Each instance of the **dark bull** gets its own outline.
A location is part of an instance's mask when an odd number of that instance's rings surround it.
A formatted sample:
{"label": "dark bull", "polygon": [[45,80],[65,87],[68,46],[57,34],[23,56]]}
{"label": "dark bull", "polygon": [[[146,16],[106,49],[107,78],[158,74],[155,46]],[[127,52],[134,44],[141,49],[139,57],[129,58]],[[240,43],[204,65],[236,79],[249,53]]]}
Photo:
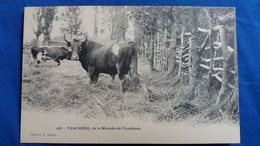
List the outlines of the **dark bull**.
{"label": "dark bull", "polygon": [[117,73],[121,82],[122,91],[124,92],[126,89],[125,84],[126,86],[126,79],[125,75],[130,71],[130,66],[132,59],[136,52],[135,46],[133,42],[119,42],[112,45],[104,45],[87,39],[87,38],[83,41],[77,40],[75,39],[71,41],[66,40],[64,36],[64,39],[72,44],[72,58],[74,59],[78,59],[80,62],[82,66],[88,73],[90,78],[90,82],[93,83],[97,83],[99,76],[100,72],[101,73],[109,74],[113,79]]}

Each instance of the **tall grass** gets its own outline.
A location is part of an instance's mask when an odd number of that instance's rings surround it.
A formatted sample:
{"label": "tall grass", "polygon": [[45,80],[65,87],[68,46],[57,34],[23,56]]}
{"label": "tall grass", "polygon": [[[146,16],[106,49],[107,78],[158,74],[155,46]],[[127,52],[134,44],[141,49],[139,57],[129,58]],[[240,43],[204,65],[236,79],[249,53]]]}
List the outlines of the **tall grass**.
{"label": "tall grass", "polygon": [[[42,63],[41,68],[35,64],[30,67],[28,65],[30,57],[29,51],[24,51],[23,56],[22,98],[22,106],[23,110],[34,109],[49,112],[62,111],[81,115],[87,118],[118,119],[130,116],[145,120],[151,120],[155,122],[171,122],[192,121],[192,123],[205,123],[228,122],[238,123],[239,117],[237,91],[229,92],[230,98],[227,105],[221,107],[225,109],[214,108],[215,96],[210,97],[207,90],[206,81],[200,79],[195,90],[195,95],[191,95],[191,89],[187,82],[188,76],[170,78],[164,75],[164,72],[151,72],[148,59],[139,58],[138,70],[140,82],[138,85],[131,82],[131,78],[127,75],[127,84],[128,88],[127,92],[122,93],[120,89],[120,82],[118,78],[113,81],[109,75],[101,74],[97,84],[90,84],[89,78],[87,73],[81,66],[79,62],[73,61],[63,60],[60,66],[56,66],[55,62],[51,60]],[[217,96],[217,90],[212,92]]]}

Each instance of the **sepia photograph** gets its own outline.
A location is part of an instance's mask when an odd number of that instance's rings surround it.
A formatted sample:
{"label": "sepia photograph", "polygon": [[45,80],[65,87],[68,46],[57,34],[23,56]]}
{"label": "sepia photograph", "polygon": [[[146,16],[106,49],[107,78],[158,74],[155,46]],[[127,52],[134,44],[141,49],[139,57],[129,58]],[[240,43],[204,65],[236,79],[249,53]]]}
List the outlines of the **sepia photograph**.
{"label": "sepia photograph", "polygon": [[236,27],[236,15],[234,7],[205,7],[163,6],[59,6],[57,7],[25,7],[24,15],[22,61],[21,117],[21,143],[151,143],[155,144],[208,143],[240,143],[239,106],[237,56]]}

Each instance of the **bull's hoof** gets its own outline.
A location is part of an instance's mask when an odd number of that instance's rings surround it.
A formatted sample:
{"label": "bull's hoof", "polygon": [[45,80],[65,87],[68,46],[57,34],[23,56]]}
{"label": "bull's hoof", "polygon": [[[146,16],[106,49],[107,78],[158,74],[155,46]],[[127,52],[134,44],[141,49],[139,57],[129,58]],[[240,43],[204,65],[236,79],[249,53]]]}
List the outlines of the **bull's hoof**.
{"label": "bull's hoof", "polygon": [[122,92],[126,92],[126,89],[124,88],[123,87]]}
{"label": "bull's hoof", "polygon": [[97,81],[90,81],[90,84],[97,84]]}

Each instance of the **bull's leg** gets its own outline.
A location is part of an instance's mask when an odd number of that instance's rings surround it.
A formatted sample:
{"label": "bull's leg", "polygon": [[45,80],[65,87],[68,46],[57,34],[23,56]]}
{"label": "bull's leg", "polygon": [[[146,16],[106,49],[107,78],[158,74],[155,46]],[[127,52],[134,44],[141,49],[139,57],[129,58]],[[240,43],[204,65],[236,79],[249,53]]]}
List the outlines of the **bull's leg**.
{"label": "bull's leg", "polygon": [[95,83],[95,79],[96,79],[94,71],[95,71],[95,68],[93,66],[89,66],[88,69],[89,79],[90,77],[90,81],[91,85],[93,83]]}
{"label": "bull's leg", "polygon": [[129,68],[129,74],[132,79],[132,77],[131,68],[130,70]]}
{"label": "bull's leg", "polygon": [[94,82],[94,74],[89,74],[90,80],[90,84],[93,84]]}
{"label": "bull's leg", "polygon": [[41,61],[39,60],[37,60],[37,64],[41,69]]}
{"label": "bull's leg", "polygon": [[113,81],[114,83],[115,75],[111,75],[112,79],[112,83]]}
{"label": "bull's leg", "polygon": [[58,63],[57,66],[61,65],[60,64],[60,60],[61,59],[57,58],[54,60]]}
{"label": "bull's leg", "polygon": [[126,78],[124,74],[121,80],[121,84],[122,92],[125,92],[126,88],[125,85],[126,87]]}
{"label": "bull's leg", "polygon": [[120,71],[120,64],[118,63],[116,63],[117,74],[119,75]]}
{"label": "bull's leg", "polygon": [[99,74],[95,73],[94,74],[94,80],[93,78],[94,82],[93,80],[94,84],[96,84],[98,80]]}

